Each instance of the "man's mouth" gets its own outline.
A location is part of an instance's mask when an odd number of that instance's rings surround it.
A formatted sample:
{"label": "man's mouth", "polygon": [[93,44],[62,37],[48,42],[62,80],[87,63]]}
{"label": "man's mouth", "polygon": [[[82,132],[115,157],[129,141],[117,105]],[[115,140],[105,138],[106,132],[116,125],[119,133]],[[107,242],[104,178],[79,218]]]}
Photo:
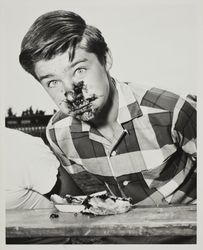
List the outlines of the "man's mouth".
{"label": "man's mouth", "polygon": [[95,93],[90,96],[91,97],[85,98],[83,94],[83,90],[85,90],[86,93],[87,91],[87,87],[85,86],[83,81],[81,81],[79,82],[74,84],[74,86],[73,91],[69,91],[67,94],[66,98],[63,102],[67,103],[68,108],[70,111],[70,115],[81,118],[84,116],[87,121],[88,117],[93,117],[93,114],[95,110],[93,107],[92,102],[98,98]]}
{"label": "man's mouth", "polygon": [[72,110],[75,114],[79,114],[89,111],[93,110],[92,109],[92,104],[90,103],[83,105],[79,107],[76,107],[76,108]]}

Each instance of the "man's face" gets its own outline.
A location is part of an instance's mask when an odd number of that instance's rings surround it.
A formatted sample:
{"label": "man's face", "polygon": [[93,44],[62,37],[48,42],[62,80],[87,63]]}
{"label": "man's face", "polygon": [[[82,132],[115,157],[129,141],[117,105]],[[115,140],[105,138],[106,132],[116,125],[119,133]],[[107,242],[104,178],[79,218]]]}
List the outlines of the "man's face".
{"label": "man's face", "polygon": [[62,112],[68,115],[73,116],[80,120],[86,121],[90,121],[95,118],[96,115],[99,114],[106,103],[109,95],[109,82],[107,72],[105,66],[101,65],[95,54],[86,52],[84,49],[78,48],[75,51],[75,56],[72,62],[69,61],[69,56],[68,51],[56,56],[52,59],[48,60],[41,60],[35,64],[35,73],[42,85]]}

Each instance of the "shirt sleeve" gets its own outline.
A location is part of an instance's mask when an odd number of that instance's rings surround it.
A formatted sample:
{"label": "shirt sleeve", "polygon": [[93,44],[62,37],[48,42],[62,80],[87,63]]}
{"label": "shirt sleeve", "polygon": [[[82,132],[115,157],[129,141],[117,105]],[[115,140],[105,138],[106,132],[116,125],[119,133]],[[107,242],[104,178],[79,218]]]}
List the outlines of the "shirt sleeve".
{"label": "shirt sleeve", "polygon": [[6,209],[33,209],[48,208],[52,208],[54,207],[53,202],[52,202],[41,194],[37,192],[30,189],[22,189],[18,188],[20,189],[10,190],[12,189],[7,190],[6,195]]}
{"label": "shirt sleeve", "polygon": [[6,192],[6,209],[15,208],[37,208],[52,207],[53,205],[50,201],[43,196],[43,194],[50,192],[56,183],[58,171],[59,163],[56,157],[42,139],[29,135],[17,130],[9,129],[5,129],[4,134],[4,163],[6,174],[5,190]]}
{"label": "shirt sleeve", "polygon": [[196,144],[196,112],[195,105],[192,105],[191,103],[180,97],[177,102],[173,113],[172,130],[172,136],[176,144],[183,149],[186,153],[190,155],[192,159],[196,159],[196,153],[197,149]]}
{"label": "shirt sleeve", "polygon": [[[68,127],[60,128],[59,131],[61,131],[57,133],[57,129],[52,125],[52,121],[55,117],[54,115],[49,122],[46,129],[46,136],[50,146],[52,150],[55,154],[63,167],[65,167],[65,168],[72,165],[73,163],[73,162],[69,160],[69,155],[67,155],[59,145],[59,142],[57,141],[63,141],[64,139],[63,135],[65,130],[66,138],[69,132],[68,129]],[[66,147],[70,149],[71,148],[69,144],[68,146],[66,143]]]}
{"label": "shirt sleeve", "polygon": [[41,138],[36,138],[39,139],[34,141],[36,142],[32,144],[32,148],[31,161],[29,161],[27,172],[29,182],[28,183],[27,188],[34,190],[42,194],[45,194],[51,191],[55,184],[57,179],[58,169],[60,165],[60,163],[54,154],[47,145],[45,145]]}
{"label": "shirt sleeve", "polygon": [[[69,155],[67,151],[72,152],[76,151],[75,150],[72,146],[72,145],[67,142],[67,141],[61,145],[61,142],[64,142],[64,139],[62,135],[65,130],[66,140],[67,138],[68,132],[68,128],[66,127],[62,129],[59,129],[60,132],[57,133],[57,129],[53,127],[52,126],[51,128],[49,123],[46,130],[46,135],[53,152],[54,152],[61,164],[69,174],[73,175],[84,171],[84,170],[83,166],[74,161],[76,160],[72,158],[70,159]],[[64,148],[69,149],[65,151]]]}

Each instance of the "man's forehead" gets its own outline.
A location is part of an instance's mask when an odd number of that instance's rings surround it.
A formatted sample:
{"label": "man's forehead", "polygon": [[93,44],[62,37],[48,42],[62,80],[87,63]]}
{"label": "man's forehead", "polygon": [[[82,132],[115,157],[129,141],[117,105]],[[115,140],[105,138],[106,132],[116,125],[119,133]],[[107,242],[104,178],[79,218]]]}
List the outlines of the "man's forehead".
{"label": "man's forehead", "polygon": [[74,57],[72,61],[70,61],[69,52],[69,50],[61,54],[57,55],[53,58],[48,60],[42,60],[38,61],[35,65],[35,71],[39,79],[41,76],[41,74],[48,73],[45,71],[54,70],[52,71],[62,70],[67,71],[72,68],[79,63],[84,62],[92,61],[92,59],[94,56],[94,54],[92,53],[87,52],[85,49],[80,48],[76,48]]}
{"label": "man's forehead", "polygon": [[86,58],[92,57],[92,53],[86,51],[85,49],[81,48],[76,48],[74,53],[74,57],[72,61],[70,59],[70,50],[68,50],[63,53],[58,54],[54,56],[50,59],[46,60],[48,59],[43,59],[37,62],[38,63],[54,63],[55,61],[60,62],[64,62],[64,61],[70,64],[74,63],[75,61],[80,59],[84,57],[88,57]]}

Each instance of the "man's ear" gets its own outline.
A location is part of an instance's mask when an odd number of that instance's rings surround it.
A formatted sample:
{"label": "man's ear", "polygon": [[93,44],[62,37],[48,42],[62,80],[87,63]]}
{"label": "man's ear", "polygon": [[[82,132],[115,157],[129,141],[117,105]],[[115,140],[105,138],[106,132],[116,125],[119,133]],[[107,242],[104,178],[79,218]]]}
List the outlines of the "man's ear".
{"label": "man's ear", "polygon": [[109,50],[106,55],[106,63],[105,67],[107,72],[109,72],[112,66],[112,62],[113,63],[111,51]]}

